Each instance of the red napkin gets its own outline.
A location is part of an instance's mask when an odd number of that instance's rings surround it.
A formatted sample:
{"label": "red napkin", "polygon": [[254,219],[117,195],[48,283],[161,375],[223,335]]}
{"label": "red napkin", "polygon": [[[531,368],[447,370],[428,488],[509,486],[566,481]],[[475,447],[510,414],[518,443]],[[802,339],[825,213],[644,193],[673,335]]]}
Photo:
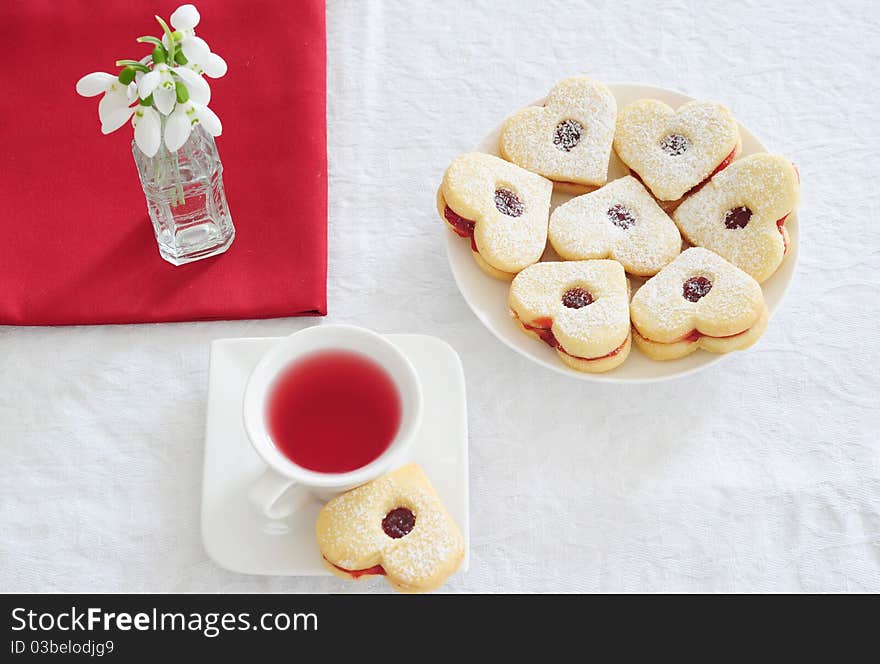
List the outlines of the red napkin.
{"label": "red napkin", "polygon": [[167,18],[184,1],[104,0],[23,0],[0,3],[0,40],[8,60],[0,69],[0,266],[0,324],[33,325],[92,324],[274,317],[326,313],[326,220],[325,21],[324,0],[195,0],[202,17],[196,31],[229,63],[228,75],[212,81],[212,108],[223,121],[224,134],[217,139],[229,205],[236,228],[236,240],[226,254],[178,267],[167,264],[159,255],[130,148],[131,124],[103,137],[96,108],[100,97],[84,98],[75,93],[76,80],[91,71],[119,72],[115,60],[145,56],[150,48],[134,41],[139,35],[162,35],[153,14]]}

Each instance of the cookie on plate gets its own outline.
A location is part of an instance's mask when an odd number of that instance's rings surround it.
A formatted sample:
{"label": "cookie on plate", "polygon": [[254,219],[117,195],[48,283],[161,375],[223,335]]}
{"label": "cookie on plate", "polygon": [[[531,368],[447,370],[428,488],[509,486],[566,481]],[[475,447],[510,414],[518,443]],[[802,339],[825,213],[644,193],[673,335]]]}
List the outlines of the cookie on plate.
{"label": "cookie on plate", "polygon": [[561,81],[551,90],[543,107],[532,106],[521,110],[508,119],[503,125],[500,140],[501,156],[522,167],[540,174],[569,189],[581,192],[605,184],[614,134],[617,109],[616,100],[608,88],[601,83],[585,77],[573,77]]}
{"label": "cookie on plate", "polygon": [[628,273],[640,276],[652,276],[673,260],[681,251],[681,239],[677,227],[638,180],[630,175],[614,181],[595,191],[572,199],[554,210],[550,217],[549,239],[556,252],[565,260],[580,260],[609,258],[619,261]]}
{"label": "cookie on plate", "polygon": [[668,211],[674,208],[686,194],[694,190],[733,161],[741,149],[741,141],[737,122],[727,108],[718,103],[706,101],[692,101],[684,104],[675,110],[659,100],[643,99],[627,105],[618,116],[613,148],[621,160],[646,186]]}
{"label": "cookie on plate", "polygon": [[656,360],[669,360],[686,356],[701,348],[718,354],[748,348],[764,333],[769,316],[760,285],[750,276],[718,255],[704,248],[692,247],[681,253],[676,259],[643,285],[632,298],[630,309],[636,346],[649,357]]}
{"label": "cookie on plate", "polygon": [[465,554],[463,537],[421,467],[416,464],[409,464],[332,499],[320,510],[316,525],[317,542],[326,567],[336,575],[346,579],[358,579],[383,574],[389,583],[399,591],[411,593],[431,591],[441,586],[460,565]]}
{"label": "cookie on plate", "polygon": [[510,280],[517,273],[540,259],[546,245],[552,183],[546,179],[495,156],[481,153],[469,153],[456,158],[446,171],[437,196],[438,211],[441,218],[460,236],[470,238],[472,251],[477,264],[488,274],[496,278]]}
{"label": "cookie on plate", "polygon": [[794,166],[783,157],[766,153],[758,153],[742,158],[714,177],[703,187],[684,201],[672,217],[689,243],[710,249],[749,274],[762,283],[778,269],[788,249],[789,240],[785,222],[797,205],[799,197],[799,176]]}
{"label": "cookie on plate", "polygon": [[546,343],[555,349],[563,363],[579,371],[595,373],[608,371],[622,364],[629,354],[631,343],[628,282],[621,263],[610,260],[591,260],[566,262],[542,262],[525,269],[512,282],[509,295],[509,307],[520,328],[527,334]]}

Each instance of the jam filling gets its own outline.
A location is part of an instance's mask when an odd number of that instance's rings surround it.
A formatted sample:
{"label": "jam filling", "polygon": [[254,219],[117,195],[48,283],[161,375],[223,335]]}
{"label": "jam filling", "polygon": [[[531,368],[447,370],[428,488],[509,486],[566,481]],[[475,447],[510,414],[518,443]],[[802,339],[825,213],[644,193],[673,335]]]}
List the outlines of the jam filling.
{"label": "jam filling", "polygon": [[704,337],[715,339],[726,339],[739,336],[748,332],[752,328],[748,328],[740,332],[729,335],[719,336],[714,336],[705,334],[695,329],[678,339],[672,342],[655,342],[642,335],[642,338],[653,343],[667,343],[690,342],[695,342]]}
{"label": "jam filling", "polygon": [[[728,211],[724,217],[724,224],[727,229],[736,229],[743,228],[748,224],[752,214],[751,210],[744,206],[742,206]],[[784,245],[784,255],[788,250],[788,243],[783,232],[783,227],[791,213],[789,213],[776,221],[776,225],[780,233],[783,237]]]}
{"label": "jam filling", "polygon": [[660,146],[662,150],[671,156],[678,156],[686,152],[691,146],[691,142],[687,137],[680,134],[670,134],[661,139]]}
{"label": "jam filling", "polygon": [[380,564],[369,568],[357,570],[350,570],[334,564],[329,561],[326,561],[335,568],[347,574],[356,579],[362,576],[373,575],[387,575],[384,569]]}
{"label": "jam filling", "polygon": [[511,190],[504,188],[500,188],[495,191],[494,198],[494,202],[497,210],[503,214],[513,217],[518,217],[522,215],[524,211],[524,205],[517,195]]}
{"label": "jam filling", "polygon": [[613,224],[618,227],[625,230],[629,228],[635,224],[636,220],[634,213],[628,208],[621,204],[616,204],[606,211],[606,218]]}
{"label": "jam filling", "polygon": [[701,276],[689,278],[683,285],[683,297],[691,302],[696,302],[709,293],[712,287],[712,282],[708,279]]}
{"label": "jam filling", "polygon": [[741,229],[746,227],[749,222],[753,212],[747,207],[742,206],[729,210],[725,213],[723,221],[726,229]]}
{"label": "jam filling", "polygon": [[382,528],[386,535],[393,539],[398,539],[404,537],[413,530],[416,520],[415,516],[410,509],[403,507],[398,507],[388,512],[382,521]]}
{"label": "jam filling", "polygon": [[737,153],[736,147],[706,178],[686,193],[685,196],[687,196],[694,193],[705,185],[713,177],[732,163],[735,158]]}
{"label": "jam filling", "polygon": [[472,251],[479,254],[475,241],[474,234],[475,222],[464,218],[457,214],[447,205],[444,210],[444,217],[456,233],[461,237],[470,238]]}
{"label": "jam filling", "polygon": [[559,123],[555,129],[553,141],[554,145],[561,151],[568,152],[572,150],[579,142],[581,138],[582,125],[575,120],[567,119]]}
{"label": "jam filling", "polygon": [[784,244],[784,254],[788,252],[789,247],[786,238],[785,234],[783,233],[783,229],[784,225],[791,213],[788,213],[783,217],[776,222],[777,227],[779,231],[783,238]]}
{"label": "jam filling", "polygon": [[[737,153],[737,149],[735,148],[705,179],[683,194],[682,199],[696,192],[700,189],[713,177],[732,163]],[[635,170],[630,169],[631,174],[644,185],[644,182],[639,174]]]}
{"label": "jam filling", "polygon": [[578,287],[567,290],[562,297],[562,302],[565,307],[575,309],[580,309],[594,302],[594,297],[585,289]]}
{"label": "jam filling", "polygon": [[621,352],[626,344],[627,338],[616,348],[610,352],[604,355],[596,357],[588,358],[572,355],[562,348],[552,331],[552,319],[546,318],[539,318],[532,321],[533,325],[522,323],[523,327],[527,330],[535,333],[546,343],[551,347],[569,356],[579,360],[588,361],[592,361],[599,360],[615,356]]}
{"label": "jam filling", "polygon": [[555,349],[560,347],[560,346],[551,329],[552,325],[552,319],[548,318],[538,318],[533,321],[533,325],[523,324],[525,328],[537,334],[541,340],[550,346]]}

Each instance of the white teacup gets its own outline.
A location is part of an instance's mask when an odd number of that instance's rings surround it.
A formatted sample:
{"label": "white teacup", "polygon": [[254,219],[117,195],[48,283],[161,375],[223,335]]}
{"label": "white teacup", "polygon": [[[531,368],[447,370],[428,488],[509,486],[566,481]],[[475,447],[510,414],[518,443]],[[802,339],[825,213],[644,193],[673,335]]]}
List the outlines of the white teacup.
{"label": "white teacup", "polygon": [[[283,339],[260,359],[250,376],[245,390],[243,416],[245,429],[254,448],[269,467],[253,486],[250,494],[251,500],[268,518],[277,519],[286,517],[297,510],[312,497],[327,500],[337,494],[369,481],[385,473],[411,443],[419,427],[422,414],[422,393],[418,375],[409,361],[399,349],[381,335],[360,327],[334,324],[309,327]],[[384,369],[396,385],[401,401],[401,422],[397,433],[387,449],[375,460],[357,469],[342,473],[317,472],[298,465],[283,454],[274,443],[267,422],[267,403],[276,379],[288,366],[307,355],[322,350],[345,350],[359,353],[371,359]]]}

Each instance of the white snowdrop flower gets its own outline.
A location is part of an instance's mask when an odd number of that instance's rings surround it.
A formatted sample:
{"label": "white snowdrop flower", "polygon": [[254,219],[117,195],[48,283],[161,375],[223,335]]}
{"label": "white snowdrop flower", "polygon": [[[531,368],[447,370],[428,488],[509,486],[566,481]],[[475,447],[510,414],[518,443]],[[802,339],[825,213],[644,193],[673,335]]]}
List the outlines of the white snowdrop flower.
{"label": "white snowdrop flower", "polygon": [[196,120],[188,112],[191,106],[189,102],[177,104],[176,108],[168,118],[164,132],[164,142],[169,151],[176,151],[185,144],[191,133],[193,125]]}
{"label": "white snowdrop flower", "polygon": [[189,94],[190,99],[198,103],[205,105],[209,104],[211,97],[211,91],[209,83],[201,76],[191,69],[181,66],[172,68],[172,73],[182,81],[185,85]]}
{"label": "white snowdrop flower", "polygon": [[[212,78],[219,78],[226,74],[228,67],[224,59],[216,53],[211,52],[209,45],[205,40],[195,35],[195,27],[199,24],[200,16],[194,5],[187,4],[179,7],[172,14],[170,20],[171,24],[179,34],[180,39],[179,46],[187,60],[187,66],[197,73],[203,73]],[[163,36],[162,42],[168,47],[167,36]]]}
{"label": "white snowdrop flower", "polygon": [[194,5],[190,4],[184,4],[177,8],[170,16],[170,22],[173,27],[178,30],[193,30],[198,24],[200,20],[200,14]]}
{"label": "white snowdrop flower", "polygon": [[[218,54],[211,51],[209,46],[205,40],[199,37],[183,33],[179,46],[187,60],[186,66],[200,74],[205,74],[212,78],[219,78],[226,74],[228,67],[226,61]],[[167,43],[167,38],[163,38],[163,43]]]}
{"label": "white snowdrop flower", "polygon": [[137,83],[140,99],[146,99],[152,95],[156,107],[162,114],[168,116],[172,111],[176,102],[175,83],[171,73],[171,69],[167,64],[161,63],[155,66],[151,72],[144,74]]}
{"label": "white snowdrop flower", "polygon": [[218,116],[208,107],[211,99],[210,84],[201,76],[219,77],[225,75],[227,66],[223,58],[211,51],[209,45],[194,33],[201,17],[193,4],[184,4],[177,8],[169,18],[174,32],[160,16],[155,17],[165,33],[159,38],[147,35],[138,38],[137,42],[152,44],[154,52],[137,60],[117,60],[116,65],[122,68],[118,75],[96,71],[83,77],[76,84],[77,93],[89,97],[103,94],[98,108],[104,134],[114,131],[131,118],[134,129],[135,143],[144,154],[154,158],[164,143],[171,152],[179,150],[191,135],[194,124],[200,124],[213,136],[221,136],[222,124]]}
{"label": "white snowdrop flower", "polygon": [[178,103],[166,124],[164,138],[166,147],[173,152],[183,146],[191,134],[192,128],[196,123],[201,123],[208,132],[215,136],[219,136],[222,132],[222,124],[216,114],[207,107],[211,97],[210,86],[202,77],[187,67],[175,67],[172,71],[181,81],[186,88],[188,97],[185,101]]}
{"label": "white snowdrop flower", "polygon": [[102,133],[108,134],[125,124],[132,115],[134,108],[130,106],[135,97],[135,84],[126,85],[120,82],[116,76],[103,72],[93,72],[82,77],[76,84],[76,90],[81,96],[92,97],[104,93],[98,108],[99,115],[102,125]]}
{"label": "white snowdrop flower", "polygon": [[144,154],[150,157],[154,157],[158,152],[161,142],[161,120],[159,114],[154,108],[146,106],[139,105],[135,111],[132,120],[134,131],[135,142]]}
{"label": "white snowdrop flower", "polygon": [[222,124],[218,116],[205,105],[191,100],[178,104],[166,123],[164,138],[166,147],[171,151],[176,151],[185,144],[189,137],[195,124],[200,124],[213,136],[220,136],[222,132]]}

